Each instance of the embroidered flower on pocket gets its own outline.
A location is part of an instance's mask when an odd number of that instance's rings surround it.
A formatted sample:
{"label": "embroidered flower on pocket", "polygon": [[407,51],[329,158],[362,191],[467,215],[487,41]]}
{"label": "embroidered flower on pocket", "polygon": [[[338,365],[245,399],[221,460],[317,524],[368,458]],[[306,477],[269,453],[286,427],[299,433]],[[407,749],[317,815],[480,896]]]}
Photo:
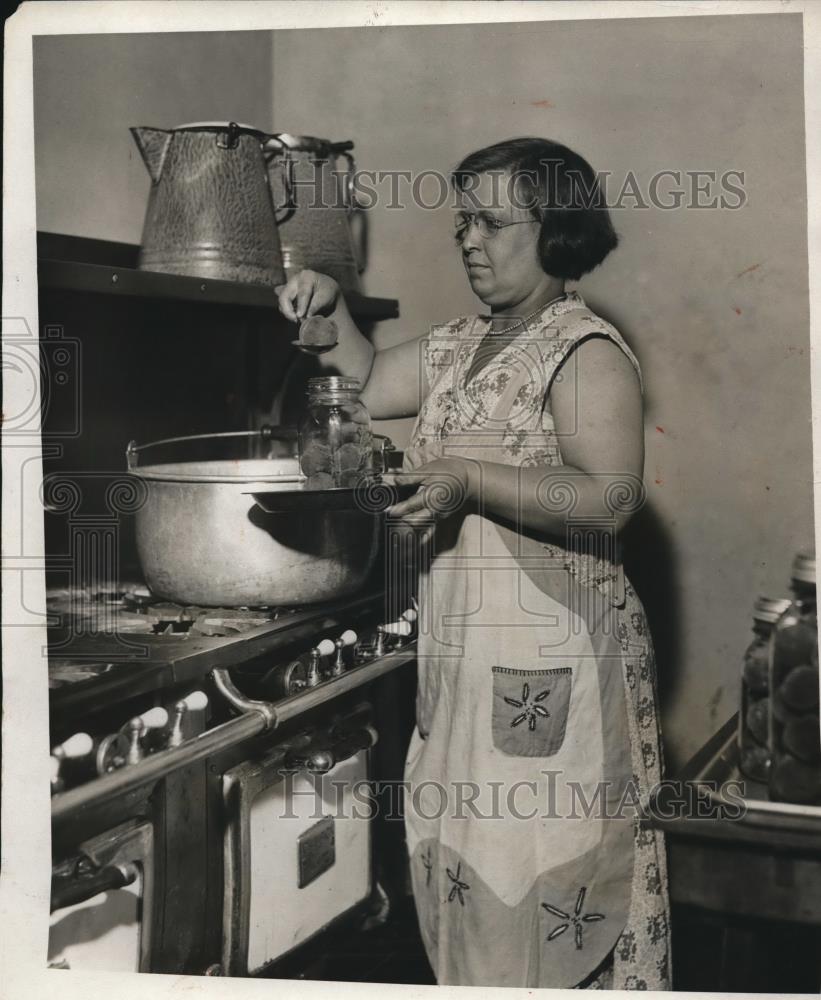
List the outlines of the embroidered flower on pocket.
{"label": "embroidered flower on pocket", "polygon": [[493,692],[492,733],[494,746],[503,753],[515,756],[541,757],[555,754],[563,744],[569,709],[572,681],[572,671],[570,667],[541,670],[528,670],[493,666]]}
{"label": "embroidered flower on pocket", "polygon": [[531,697],[530,686],[526,681],[522,688],[521,700],[505,696],[504,701],[515,708],[524,709],[521,713],[516,715],[510,722],[510,727],[515,727],[527,721],[529,731],[535,730],[538,717],[549,718],[550,714],[539,702],[544,701],[550,694],[550,690],[546,689]]}

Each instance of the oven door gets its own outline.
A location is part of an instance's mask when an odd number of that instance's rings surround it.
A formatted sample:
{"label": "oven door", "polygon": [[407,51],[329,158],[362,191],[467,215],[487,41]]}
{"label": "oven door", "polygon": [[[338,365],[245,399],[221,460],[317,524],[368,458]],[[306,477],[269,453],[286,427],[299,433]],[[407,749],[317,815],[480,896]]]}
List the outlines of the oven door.
{"label": "oven door", "polygon": [[151,917],[153,901],[153,831],[151,825],[129,823],[117,827],[81,844],[77,854],[53,867],[48,959],[48,967],[126,972],[149,971],[151,951]]}
{"label": "oven door", "polygon": [[371,890],[371,839],[368,782],[369,747],[375,743],[376,735],[360,713],[329,731],[314,735],[304,746],[276,747],[261,759],[245,762],[223,775],[223,790],[228,819],[224,843],[225,877],[223,936],[223,967],[227,975],[251,976],[321,931],[326,926],[369,897]]}

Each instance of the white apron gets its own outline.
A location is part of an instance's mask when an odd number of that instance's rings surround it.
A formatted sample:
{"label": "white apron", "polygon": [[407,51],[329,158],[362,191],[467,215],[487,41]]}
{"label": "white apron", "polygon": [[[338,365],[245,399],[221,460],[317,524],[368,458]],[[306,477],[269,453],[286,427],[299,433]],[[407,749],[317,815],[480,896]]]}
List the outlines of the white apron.
{"label": "white apron", "polygon": [[[423,939],[439,984],[574,987],[605,967],[609,976],[594,985],[613,985],[612,965],[627,932],[634,938],[614,987],[664,988],[668,985],[666,880],[661,839],[648,834],[659,885],[652,915],[661,920],[640,948],[629,925],[637,910],[634,871],[637,846],[636,801],[659,768],[654,696],[651,704],[655,759],[650,767],[639,738],[638,703],[631,695],[629,667],[651,673],[652,652],[641,608],[616,559],[593,557],[516,531],[476,512],[458,512],[439,524],[431,559],[420,575],[418,719],[406,763],[406,828],[413,886]],[[466,373],[488,325],[484,318],[461,318],[432,331],[426,358],[431,391],[420,412],[406,456],[406,468],[456,454],[516,467],[561,464],[560,444],[544,402],[557,369],[575,344],[591,334],[610,337],[639,365],[617,331],[588,310],[577,293],[554,305],[465,385]],[[543,499],[559,505],[570,502],[569,491],[555,490]]]}

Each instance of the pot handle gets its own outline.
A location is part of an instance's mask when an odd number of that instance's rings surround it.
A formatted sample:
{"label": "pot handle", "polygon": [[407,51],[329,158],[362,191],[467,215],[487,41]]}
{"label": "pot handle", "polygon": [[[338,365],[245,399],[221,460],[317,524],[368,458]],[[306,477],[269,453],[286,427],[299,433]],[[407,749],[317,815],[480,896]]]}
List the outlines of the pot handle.
{"label": "pot handle", "polygon": [[342,142],[331,144],[330,151],[337,161],[341,157],[347,161],[348,167],[344,177],[343,202],[349,216],[357,207],[354,184],[356,171],[356,161],[351,151],[355,144],[349,140]]}
{"label": "pot handle", "polygon": [[404,452],[396,448],[390,438],[384,435],[378,434],[371,434],[374,441],[374,456],[378,466],[375,470],[378,475],[386,473],[400,466],[404,456]]}
{"label": "pot handle", "polygon": [[258,437],[264,440],[270,440],[276,438],[287,440],[297,440],[297,428],[287,427],[275,427],[266,424],[256,430],[224,432],[173,437],[139,445],[133,440],[129,442],[126,451],[127,471],[132,471],[137,468],[139,460],[139,453],[152,448],[165,445],[195,441],[236,438],[254,438]]}
{"label": "pot handle", "polygon": [[354,145],[353,141],[348,140],[330,145],[330,153],[337,158],[344,157],[349,165],[345,175],[343,194],[343,205],[348,217],[352,250],[355,259],[357,271],[361,274],[365,270],[367,263],[367,240],[366,219],[363,210],[357,201],[355,188],[356,162],[352,152]]}
{"label": "pot handle", "polygon": [[215,135],[215,142],[217,147],[224,150],[230,150],[236,148],[239,142],[240,128],[238,123],[231,121],[225,131],[221,130],[217,131]]}
{"label": "pot handle", "polygon": [[[266,167],[266,173],[270,191],[270,166],[278,156],[282,156],[283,181],[285,192],[285,202],[281,205],[273,204],[273,191],[271,193],[275,219],[277,225],[281,225],[293,216],[297,208],[294,177],[295,169],[295,161],[288,147],[279,135],[274,134],[267,137],[262,146],[263,157]],[[284,213],[281,218],[277,218],[277,213],[284,208]]]}

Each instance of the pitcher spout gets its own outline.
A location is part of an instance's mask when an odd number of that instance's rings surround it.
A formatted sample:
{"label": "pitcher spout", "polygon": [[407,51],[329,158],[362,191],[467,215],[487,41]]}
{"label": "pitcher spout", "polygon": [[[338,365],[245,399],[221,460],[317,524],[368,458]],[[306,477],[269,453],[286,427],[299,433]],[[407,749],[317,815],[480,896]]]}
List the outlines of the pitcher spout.
{"label": "pitcher spout", "polygon": [[130,130],[139,149],[153,182],[158,183],[162,173],[163,167],[173,134],[173,132],[149,127],[131,127]]}

